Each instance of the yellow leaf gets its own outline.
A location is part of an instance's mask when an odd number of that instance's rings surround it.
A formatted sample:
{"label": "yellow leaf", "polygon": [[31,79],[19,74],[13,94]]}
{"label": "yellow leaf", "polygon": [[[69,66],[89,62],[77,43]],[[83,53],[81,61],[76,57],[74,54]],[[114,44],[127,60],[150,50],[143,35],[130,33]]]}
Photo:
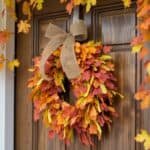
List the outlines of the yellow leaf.
{"label": "yellow leaf", "polygon": [[23,3],[22,10],[23,14],[28,16],[28,20],[32,19],[31,18],[30,4],[29,2],[25,1]]}
{"label": "yellow leaf", "polygon": [[100,84],[100,87],[103,94],[107,94],[107,89],[105,85],[104,84]]}
{"label": "yellow leaf", "polygon": [[20,22],[18,24],[18,33],[23,33],[27,34],[28,33],[31,26],[28,22],[27,20],[20,20]]}
{"label": "yellow leaf", "polygon": [[95,105],[96,108],[99,113],[101,112],[101,110],[99,100],[95,99],[94,101]]}
{"label": "yellow leaf", "polygon": [[140,51],[142,47],[142,45],[140,44],[138,45],[136,45],[132,47],[132,53],[136,53],[140,52]]}
{"label": "yellow leaf", "polygon": [[12,61],[9,61],[8,64],[8,68],[12,71],[13,71],[15,67],[19,67],[20,66],[20,62],[16,59]]}
{"label": "yellow leaf", "polygon": [[43,78],[41,78],[37,83],[37,84],[35,85],[40,86],[43,81]]}
{"label": "yellow leaf", "polygon": [[86,8],[86,12],[90,12],[89,11],[91,7],[91,4],[89,3],[87,3]]}
{"label": "yellow leaf", "polygon": [[141,133],[136,136],[135,139],[137,142],[144,143],[144,148],[145,150],[149,150],[150,148],[150,134],[145,130],[141,130]]}
{"label": "yellow leaf", "polygon": [[51,124],[52,120],[51,115],[49,111],[50,110],[46,110],[43,114],[43,121],[47,128],[48,126],[49,128],[49,124]]}
{"label": "yellow leaf", "polygon": [[94,76],[92,76],[92,77],[89,84],[87,86],[87,91],[86,92],[83,96],[83,97],[87,97],[90,91],[91,87],[92,84],[94,80]]}
{"label": "yellow leaf", "polygon": [[122,100],[124,97],[124,96],[118,92],[114,91],[112,91],[112,92],[114,96],[119,96]]}
{"label": "yellow leaf", "polygon": [[131,3],[131,0],[122,0],[125,8],[130,7]]}
{"label": "yellow leaf", "polygon": [[99,58],[102,60],[106,61],[107,60],[111,60],[112,58],[112,56],[108,55],[103,55]]}
{"label": "yellow leaf", "polygon": [[36,7],[37,10],[41,10],[43,7],[44,0],[30,0],[30,3],[33,7],[34,9]]}
{"label": "yellow leaf", "polygon": [[87,0],[86,3],[86,12],[89,12],[91,8],[91,6],[97,5],[96,4],[96,0]]}
{"label": "yellow leaf", "polygon": [[4,0],[5,3],[7,7],[12,7],[13,5],[13,1],[11,0]]}
{"label": "yellow leaf", "polygon": [[54,73],[54,77],[55,81],[54,79],[56,86],[60,86],[65,93],[65,88],[63,83],[64,79],[64,74],[61,72],[56,72]]}
{"label": "yellow leaf", "polygon": [[30,72],[34,72],[36,70],[33,68],[29,68],[28,71]]}
{"label": "yellow leaf", "polygon": [[97,127],[97,128],[99,135],[98,136],[100,140],[102,134],[102,130],[100,126],[97,121],[94,121],[94,122]]}
{"label": "yellow leaf", "polygon": [[77,100],[76,106],[80,108],[84,108],[86,104],[87,105],[89,102],[90,104],[93,100],[93,97],[92,99],[89,95],[89,97],[82,97]]}
{"label": "yellow leaf", "polygon": [[67,134],[67,138],[73,142],[73,136],[74,138],[73,134],[74,135],[73,133],[73,129],[69,129],[71,130],[68,130]]}

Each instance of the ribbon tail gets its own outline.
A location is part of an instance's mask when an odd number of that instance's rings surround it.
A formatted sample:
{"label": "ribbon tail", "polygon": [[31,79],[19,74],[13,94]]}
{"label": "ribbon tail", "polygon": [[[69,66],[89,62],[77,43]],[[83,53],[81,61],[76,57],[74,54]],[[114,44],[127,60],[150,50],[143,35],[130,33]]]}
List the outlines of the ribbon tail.
{"label": "ribbon tail", "polygon": [[66,39],[63,44],[62,51],[60,57],[60,59],[62,66],[63,69],[66,74],[66,75],[68,78],[69,79],[73,79],[79,76],[80,74],[80,70],[76,57],[74,49],[75,40],[73,36],[72,35],[68,35]]}
{"label": "ribbon tail", "polygon": [[66,32],[64,31],[59,27],[51,23],[49,23],[49,24],[46,31],[45,36],[46,37],[51,39],[52,38],[58,35],[58,36],[66,34]]}
{"label": "ribbon tail", "polygon": [[45,67],[46,61],[47,61],[49,57],[53,52],[54,51],[63,44],[64,41],[66,37],[66,35],[64,35],[54,38],[51,40],[50,41],[44,49],[44,51],[43,51],[40,63],[40,72],[43,79],[48,80],[49,80],[49,78],[46,74],[45,71]]}

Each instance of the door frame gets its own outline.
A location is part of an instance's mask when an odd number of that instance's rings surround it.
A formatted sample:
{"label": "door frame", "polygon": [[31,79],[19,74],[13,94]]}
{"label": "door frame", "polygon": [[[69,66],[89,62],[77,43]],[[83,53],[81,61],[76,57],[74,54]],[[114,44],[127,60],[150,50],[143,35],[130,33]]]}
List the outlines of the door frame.
{"label": "door frame", "polygon": [[[15,81],[14,77],[15,73],[13,71],[9,71],[6,67],[4,67],[0,74],[0,112],[1,116],[0,123],[0,150],[14,150],[14,79]],[[8,42],[4,47],[2,50],[0,47],[0,51],[4,54],[7,59],[12,60],[14,59],[15,53],[15,22],[11,17],[7,11],[6,7],[3,0],[0,0],[0,4],[1,4],[0,10],[6,10],[4,16],[1,21],[0,28],[1,29],[6,29],[12,33],[11,37]],[[15,1],[13,1],[13,4],[15,8]]]}

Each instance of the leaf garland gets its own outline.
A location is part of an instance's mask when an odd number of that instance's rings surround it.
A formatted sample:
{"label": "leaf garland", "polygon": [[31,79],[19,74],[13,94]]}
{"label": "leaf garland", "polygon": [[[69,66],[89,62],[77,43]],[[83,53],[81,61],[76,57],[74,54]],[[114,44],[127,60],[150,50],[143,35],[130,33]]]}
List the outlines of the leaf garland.
{"label": "leaf garland", "polygon": [[70,144],[73,138],[74,132],[76,132],[82,143],[86,145],[93,145],[92,135],[94,135],[101,139],[102,134],[104,126],[110,126],[112,122],[112,117],[117,115],[114,105],[115,97],[120,94],[117,91],[116,84],[116,79],[113,74],[114,70],[114,65],[111,57],[106,50],[110,51],[110,47],[102,46],[101,43],[88,42],[83,44],[77,43],[75,45],[75,50],[78,63],[81,69],[81,74],[78,78],[70,80],[70,88],[75,98],[73,105],[69,102],[74,100],[67,99],[63,96],[66,91],[65,81],[67,80],[66,76],[63,71],[60,61],[60,57],[61,47],[52,54],[47,61],[45,68],[45,72],[49,77],[50,81],[43,80],[39,71],[40,57],[36,57],[34,60],[34,67],[29,70],[33,72],[33,76],[29,79],[28,83],[28,87],[31,88],[31,94],[30,96],[34,104],[34,120],[36,121],[43,118],[44,125],[49,128],[49,137],[53,138],[56,133],[62,141],[63,140],[66,144]]}
{"label": "leaf garland", "polygon": [[91,7],[96,5],[96,0],[70,0],[68,1],[64,0],[60,0],[61,3],[66,3],[67,1],[66,9],[69,14],[71,14],[72,11],[74,7],[81,5],[85,5],[86,7],[86,12],[89,12],[91,8]]}
{"label": "leaf garland", "polygon": [[[140,55],[140,59],[142,59],[149,54],[150,46],[149,48],[148,43],[150,43],[150,8],[150,1],[148,0],[138,0],[137,3],[137,13],[138,23],[137,27],[139,32],[138,36],[134,38],[131,44],[132,48],[132,52],[135,53],[139,53]],[[150,61],[146,61],[148,62],[145,62],[146,76],[139,90],[135,95],[135,97],[136,99],[141,101],[141,108],[144,109],[150,107],[150,92],[145,87],[145,85],[150,83]]]}
{"label": "leaf garland", "polygon": [[[139,33],[138,33],[137,37],[135,37],[131,43],[133,53],[139,53],[140,59],[142,59],[149,54],[150,46],[149,48],[150,38],[150,1],[148,0],[137,0],[137,15],[138,23],[137,28]],[[150,108],[150,90],[146,88],[146,86],[144,85],[150,84],[150,60],[149,60],[145,62],[144,66],[146,70],[146,75],[138,91],[136,92],[135,97],[136,100],[141,102],[141,108],[144,109]],[[137,142],[144,143],[144,149],[146,150],[150,149],[150,135],[145,130],[141,130],[141,133],[136,136],[136,138],[135,138]],[[128,2],[128,0],[124,0],[125,7],[129,7],[126,5]]]}

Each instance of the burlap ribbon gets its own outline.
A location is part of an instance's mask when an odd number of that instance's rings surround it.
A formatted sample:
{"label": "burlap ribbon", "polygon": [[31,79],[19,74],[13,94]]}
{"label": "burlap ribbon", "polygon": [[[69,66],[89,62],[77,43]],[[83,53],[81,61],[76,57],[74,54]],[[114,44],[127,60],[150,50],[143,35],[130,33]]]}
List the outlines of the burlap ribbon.
{"label": "burlap ribbon", "polygon": [[61,56],[60,54],[60,59],[62,66],[63,70],[65,73],[68,79],[73,79],[79,76],[80,74],[80,69],[76,59],[75,51],[74,50],[75,38],[78,38],[78,40],[85,40],[87,37],[87,29],[83,21],[82,20],[78,20],[78,21],[71,25],[70,29],[70,33],[67,33],[57,26],[53,24],[50,23],[47,28],[45,36],[50,39],[49,43],[47,45],[44,49],[43,53],[42,54],[40,65],[40,71],[43,79],[48,80],[50,80],[49,79],[45,72],[45,66],[46,62],[51,54],[56,50],[62,45]]}

